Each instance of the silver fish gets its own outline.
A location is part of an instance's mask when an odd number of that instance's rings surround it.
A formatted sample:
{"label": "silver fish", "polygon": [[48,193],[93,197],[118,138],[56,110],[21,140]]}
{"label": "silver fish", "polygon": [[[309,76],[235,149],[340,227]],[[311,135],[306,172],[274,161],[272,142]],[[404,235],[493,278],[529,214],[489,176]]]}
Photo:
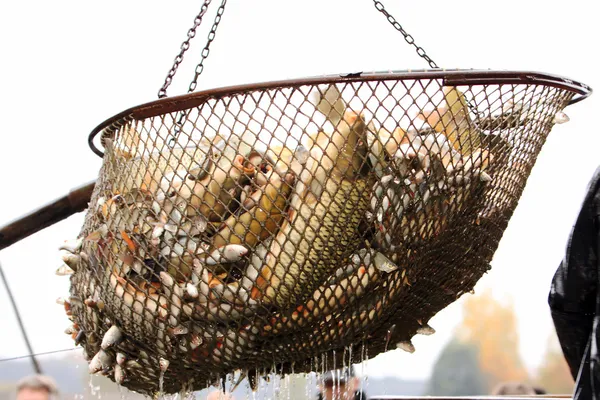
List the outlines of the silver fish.
{"label": "silver fish", "polygon": [[190,348],[193,350],[200,346],[203,342],[203,340],[201,336],[196,334],[192,334],[190,342]]}
{"label": "silver fish", "polygon": [[120,385],[124,382],[126,378],[125,371],[122,367],[121,365],[117,364],[114,368],[114,376],[115,382],[119,385]]}
{"label": "silver fish", "polygon": [[398,269],[398,266],[386,257],[383,253],[376,251],[374,258],[373,256],[374,265],[378,270],[383,272],[390,273]]}
{"label": "silver fish", "polygon": [[435,330],[427,324],[418,328],[416,333],[418,334],[425,335],[431,335],[435,333]]}
{"label": "silver fish", "polygon": [[415,348],[411,341],[409,340],[407,341],[402,341],[398,343],[397,343],[396,347],[411,354],[415,352]]}
{"label": "silver fish", "polygon": [[103,350],[101,350],[91,359],[89,366],[89,373],[94,374],[104,369],[109,369],[113,364],[113,360],[111,356]]}
{"label": "silver fish", "polygon": [[185,287],[186,292],[185,292],[188,297],[189,295],[189,298],[194,299],[198,298],[199,296],[198,288],[192,283],[187,283]]}
{"label": "silver fish", "polygon": [[[367,150],[364,136],[366,129],[365,117],[349,111],[340,122],[334,135],[326,135],[312,147],[314,160],[305,170],[312,178],[301,176],[290,202],[290,218],[285,220],[279,232],[273,241],[257,282],[254,299],[260,298],[262,302],[275,304],[284,307],[297,302],[304,294],[313,292],[318,281],[335,271],[335,264],[346,263],[348,255],[342,253],[342,249],[357,246],[361,240],[356,228],[369,207],[369,199],[367,195],[374,182],[364,174],[364,161]],[[339,242],[340,253],[331,254],[325,260],[318,249],[333,241]]]}
{"label": "silver fish", "polygon": [[64,264],[58,268],[55,273],[56,273],[57,276],[67,276],[72,275],[75,271],[65,264]]}
{"label": "silver fish", "polygon": [[118,365],[123,366],[124,366],[126,361],[127,361],[127,357],[122,353],[121,352],[117,352],[116,357],[116,361]]}
{"label": "silver fish", "polygon": [[120,328],[114,325],[106,331],[102,340],[101,347],[104,351],[109,348],[120,343],[124,338],[123,334]]}
{"label": "silver fish", "polygon": [[567,114],[562,111],[558,111],[560,112],[556,113],[553,119],[553,123],[556,124],[562,124],[567,122],[571,120],[570,119]]}
{"label": "silver fish", "polygon": [[207,265],[212,266],[219,264],[226,263],[231,263],[236,262],[240,260],[248,253],[248,249],[241,245],[235,244],[231,244],[216,249],[207,256],[206,257],[205,261]]}
{"label": "silver fish", "polygon": [[81,261],[81,256],[75,254],[67,253],[62,255],[62,259],[65,264],[75,271],[77,271],[78,266]]}
{"label": "silver fish", "polygon": [[71,241],[65,241],[61,246],[60,244],[59,250],[62,250],[67,251],[73,254],[78,254],[81,248],[83,242],[83,238],[79,238]]}
{"label": "silver fish", "polygon": [[159,361],[159,366],[161,371],[164,372],[167,370],[170,364],[170,362],[166,359],[161,357]]}

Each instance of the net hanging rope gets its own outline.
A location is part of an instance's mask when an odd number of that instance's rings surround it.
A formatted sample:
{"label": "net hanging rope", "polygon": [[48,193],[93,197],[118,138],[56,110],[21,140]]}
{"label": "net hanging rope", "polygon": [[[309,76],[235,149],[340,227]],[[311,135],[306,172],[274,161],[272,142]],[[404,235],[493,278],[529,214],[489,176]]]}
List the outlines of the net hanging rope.
{"label": "net hanging rope", "polygon": [[[410,339],[416,334],[432,334],[427,320],[472,288],[486,271],[552,125],[568,120],[562,109],[590,95],[589,87],[561,77],[529,72],[441,70],[327,76],[192,92],[203,67],[199,67],[187,95],[162,99],[124,111],[99,125],[89,137],[90,146],[104,159],[78,241],[63,244],[65,266],[59,273],[71,276],[70,298],[61,301],[74,326],[67,331],[84,349],[91,373],[100,373],[135,391],[150,393],[200,389],[239,369],[255,385],[259,371],[301,372],[312,370],[314,357],[328,353],[325,368],[342,365],[343,348],[356,355],[366,351],[372,357],[391,348],[415,351]],[[162,89],[164,95],[210,2],[205,3]],[[376,0],[375,5],[434,68],[435,64]],[[225,4],[223,0],[206,48],[212,41]],[[97,149],[96,137],[105,150]]]}

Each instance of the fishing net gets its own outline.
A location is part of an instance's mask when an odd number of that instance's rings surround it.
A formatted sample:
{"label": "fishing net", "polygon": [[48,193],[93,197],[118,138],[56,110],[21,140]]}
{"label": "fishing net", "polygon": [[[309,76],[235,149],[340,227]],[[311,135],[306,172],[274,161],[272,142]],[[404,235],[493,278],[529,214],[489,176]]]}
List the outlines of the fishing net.
{"label": "fishing net", "polygon": [[416,334],[432,334],[427,320],[472,288],[486,271],[526,183],[527,177],[552,126],[567,119],[562,109],[588,92],[586,86],[556,77],[539,74],[483,71],[427,71],[326,77],[223,89],[164,99],[122,112],[95,129],[104,148],[104,160],[79,239],[65,258],[75,271],[71,277],[71,296],[64,304],[75,325],[70,332],[90,359],[90,371],[102,373],[126,387],[144,393],[165,392],[200,389],[238,369],[254,384],[257,371],[270,370],[274,363],[281,373],[309,371],[314,357],[328,353],[326,369],[341,365],[343,348],[360,355],[363,345],[371,356],[396,347],[414,352],[410,339]]}

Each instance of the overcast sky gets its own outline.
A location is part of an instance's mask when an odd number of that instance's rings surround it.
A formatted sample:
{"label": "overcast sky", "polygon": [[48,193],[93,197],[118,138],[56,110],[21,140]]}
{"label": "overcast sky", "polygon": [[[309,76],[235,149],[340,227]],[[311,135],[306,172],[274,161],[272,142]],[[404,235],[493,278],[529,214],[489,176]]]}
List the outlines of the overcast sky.
{"label": "overcast sky", "polygon": [[[2,122],[0,153],[0,226],[96,178],[101,162],[87,147],[87,134],[102,121],[126,108],[156,99],[157,92],[200,5],[200,1],[107,0],[100,2],[66,0],[0,2],[0,118]],[[413,69],[427,66],[375,10],[371,0],[253,0],[230,0],[198,87],[204,89],[234,84],[344,72]],[[598,1],[507,0],[494,2],[470,0],[386,1],[388,8],[441,67],[528,70],[562,75],[600,89],[600,75],[598,71],[600,28]],[[600,132],[597,119],[600,115],[600,95],[565,109],[572,121],[554,128],[540,155],[518,207],[495,256],[492,271],[481,280],[477,289],[490,286],[499,299],[512,299],[517,309],[523,359],[530,369],[536,368],[552,330],[546,300],[551,278],[563,255],[565,244],[593,171],[599,164]],[[65,239],[75,238],[84,219],[81,213],[0,252],[0,261],[9,279],[36,353],[72,347],[72,342],[63,332],[69,323],[54,299],[68,293],[68,279],[53,275],[60,262],[57,246]],[[408,355],[395,350],[369,362],[368,373],[374,375],[392,374],[407,378],[427,378],[438,353],[450,337],[460,318],[460,300],[431,320],[437,334],[415,339],[416,354]],[[0,286],[0,359],[27,354],[4,290]],[[212,19],[208,16],[168,93],[173,95],[185,92]]]}

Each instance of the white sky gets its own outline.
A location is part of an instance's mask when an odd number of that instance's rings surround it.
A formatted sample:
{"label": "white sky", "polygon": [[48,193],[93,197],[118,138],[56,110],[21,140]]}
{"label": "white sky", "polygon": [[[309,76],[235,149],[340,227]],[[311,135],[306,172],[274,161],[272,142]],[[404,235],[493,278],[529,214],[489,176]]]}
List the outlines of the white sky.
{"label": "white sky", "polygon": [[[122,110],[154,99],[201,1],[107,0],[100,2],[65,0],[55,1],[25,0],[16,2],[0,2],[0,62],[2,141],[0,148],[0,226],[96,177],[101,161],[87,148],[87,135],[98,123]],[[243,83],[345,72],[423,68],[427,66],[375,10],[371,0],[270,0],[230,1],[199,84],[200,89]],[[404,2],[387,0],[387,7],[441,67],[530,70],[562,75],[600,89],[599,56],[599,3],[591,1],[505,0],[497,3],[474,0]],[[559,262],[588,181],[599,162],[600,134],[597,119],[600,115],[600,94],[593,95],[590,99],[566,109],[572,122],[554,128],[536,164],[524,194],[496,254],[492,271],[481,280],[477,288],[492,287],[497,298],[513,300],[518,313],[522,355],[528,367],[536,367],[552,329],[546,300],[551,278]],[[53,275],[59,263],[58,245],[65,239],[75,237],[84,218],[81,213],[1,252],[0,259],[14,291],[36,353],[73,346],[63,331],[69,323],[54,298],[67,294],[68,280]],[[418,352],[408,355],[393,351],[368,362],[369,375],[396,375],[406,378],[427,378],[438,354],[461,318],[459,301],[431,320],[437,334],[413,340]],[[26,353],[4,289],[0,287],[0,359]],[[212,18],[208,16],[169,92],[170,96],[185,92]]]}

